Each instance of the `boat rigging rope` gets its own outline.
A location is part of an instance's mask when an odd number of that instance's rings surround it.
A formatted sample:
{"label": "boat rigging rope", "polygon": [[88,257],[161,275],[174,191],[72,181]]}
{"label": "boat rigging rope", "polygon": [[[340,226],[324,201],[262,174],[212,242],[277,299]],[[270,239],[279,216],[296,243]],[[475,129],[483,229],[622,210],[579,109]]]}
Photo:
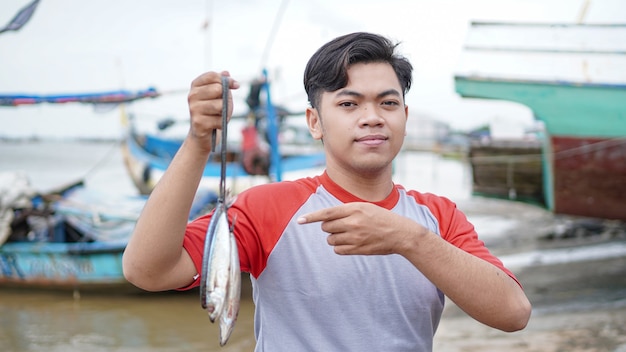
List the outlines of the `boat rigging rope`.
{"label": "boat rigging rope", "polygon": [[[589,154],[593,152],[599,151],[623,144],[626,144],[626,139],[618,137],[597,142],[579,146],[573,148],[551,153],[554,160],[558,160],[579,155]],[[541,154],[520,154],[516,155],[504,155],[482,156],[475,156],[468,158],[475,163],[487,163],[500,162],[504,163],[517,162],[529,162],[541,160],[544,156]]]}
{"label": "boat rigging rope", "polygon": [[119,140],[118,140],[111,144],[111,146],[107,152],[88,170],[84,174],[82,178],[81,177],[82,180],[86,179],[91,175],[103,167],[105,163],[111,159],[114,154],[114,152],[118,150],[118,148],[123,142]]}
{"label": "boat rigging rope", "polygon": [[278,11],[274,20],[272,28],[270,32],[270,35],[267,40],[261,60],[261,69],[265,69],[266,67],[270,51],[277,33],[284,14],[288,4],[289,0],[283,0]]}

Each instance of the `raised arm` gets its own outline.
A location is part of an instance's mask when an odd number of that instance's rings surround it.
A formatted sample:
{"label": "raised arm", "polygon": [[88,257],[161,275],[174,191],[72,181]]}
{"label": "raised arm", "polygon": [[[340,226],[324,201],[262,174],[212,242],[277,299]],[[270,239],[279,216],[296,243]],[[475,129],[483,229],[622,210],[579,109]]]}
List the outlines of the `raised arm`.
{"label": "raised arm", "polygon": [[[182,246],[190,208],[211,150],[212,131],[221,128],[222,95],[221,76],[229,73],[208,72],[193,80],[188,97],[190,116],[190,130],[182,145],[164,174],[152,192],[138,220],[133,234],[126,248],[123,258],[123,268],[126,279],[137,287],[151,291],[158,291],[178,288],[188,285],[196,274],[196,270],[189,256]],[[231,78],[230,89],[237,89],[240,85]],[[232,113],[232,96],[229,101],[229,117]]]}

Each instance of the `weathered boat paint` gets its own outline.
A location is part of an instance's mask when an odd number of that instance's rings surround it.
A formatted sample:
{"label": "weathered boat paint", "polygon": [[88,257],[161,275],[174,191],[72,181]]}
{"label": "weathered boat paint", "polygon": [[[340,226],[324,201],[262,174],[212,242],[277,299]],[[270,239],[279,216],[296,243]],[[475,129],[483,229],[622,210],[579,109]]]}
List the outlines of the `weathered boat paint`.
{"label": "weathered boat paint", "polygon": [[538,205],[545,206],[542,165],[542,142],[537,140],[494,140],[485,142],[479,141],[472,142],[469,149],[468,160],[471,166],[472,178],[472,191],[474,195],[519,201]]}
{"label": "weathered boat paint", "polygon": [[472,23],[460,66],[455,77],[456,90],[462,97],[505,100],[529,106],[537,120],[543,121],[545,128],[543,155],[544,190],[547,207],[556,213],[611,219],[626,220],[626,69],[626,40],[626,24],[526,24],[504,23]]}
{"label": "weathered boat paint", "polygon": [[125,243],[54,243],[10,242],[0,246],[0,284],[9,286],[75,288],[87,288],[93,286],[123,286],[130,285],[124,278],[121,264]]}
{"label": "weathered boat paint", "polygon": [[626,220],[626,139],[584,138],[578,137],[552,136],[550,140],[553,155],[551,164],[553,177],[554,211],[558,213],[600,218],[617,219]]}

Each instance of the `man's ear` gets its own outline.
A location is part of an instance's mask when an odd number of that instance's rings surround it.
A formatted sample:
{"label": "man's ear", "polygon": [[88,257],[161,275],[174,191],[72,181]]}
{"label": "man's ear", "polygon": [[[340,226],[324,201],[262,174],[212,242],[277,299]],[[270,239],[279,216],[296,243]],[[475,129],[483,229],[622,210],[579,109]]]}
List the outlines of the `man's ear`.
{"label": "man's ear", "polygon": [[318,111],[317,109],[310,107],[306,108],[306,119],[308,128],[311,135],[315,140],[320,140],[323,136],[321,122]]}

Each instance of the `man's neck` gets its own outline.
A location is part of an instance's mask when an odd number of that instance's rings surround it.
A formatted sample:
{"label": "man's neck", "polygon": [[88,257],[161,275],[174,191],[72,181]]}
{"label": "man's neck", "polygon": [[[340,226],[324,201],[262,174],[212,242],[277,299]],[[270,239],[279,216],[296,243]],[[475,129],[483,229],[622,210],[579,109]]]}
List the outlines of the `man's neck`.
{"label": "man's neck", "polygon": [[350,193],[359,198],[371,202],[377,202],[386,199],[392,191],[393,187],[391,168],[380,172],[364,175],[359,175],[339,169],[327,168],[326,172],[330,179],[339,186]]}

